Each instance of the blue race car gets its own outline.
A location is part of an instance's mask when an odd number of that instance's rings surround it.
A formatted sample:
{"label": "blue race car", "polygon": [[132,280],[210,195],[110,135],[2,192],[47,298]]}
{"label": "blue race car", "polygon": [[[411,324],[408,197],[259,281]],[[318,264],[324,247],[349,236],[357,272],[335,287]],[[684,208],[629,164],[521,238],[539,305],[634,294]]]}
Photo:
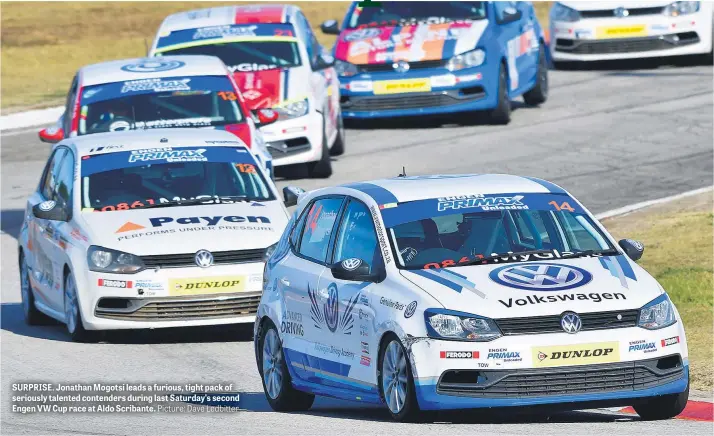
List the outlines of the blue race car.
{"label": "blue race car", "polygon": [[323,33],[339,35],[334,50],[341,89],[341,108],[345,118],[368,118],[444,114],[486,110],[494,123],[508,124],[511,114],[510,100],[522,95],[528,105],[537,105],[546,101],[548,89],[548,63],[543,30],[538,22],[531,2],[477,2],[439,1],[435,2],[380,2],[379,6],[360,6],[357,1],[351,5],[341,26],[334,20],[325,21],[321,27]]}

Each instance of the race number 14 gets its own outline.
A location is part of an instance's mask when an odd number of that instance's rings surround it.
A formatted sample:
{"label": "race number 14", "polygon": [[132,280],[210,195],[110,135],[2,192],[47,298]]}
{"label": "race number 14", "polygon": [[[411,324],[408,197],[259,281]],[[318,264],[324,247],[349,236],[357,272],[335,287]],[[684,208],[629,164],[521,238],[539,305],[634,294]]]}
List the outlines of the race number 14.
{"label": "race number 14", "polygon": [[565,210],[570,212],[574,212],[574,209],[570,206],[568,202],[564,202],[559,205],[556,201],[552,201],[548,203],[548,204],[552,205],[556,210],[557,211]]}

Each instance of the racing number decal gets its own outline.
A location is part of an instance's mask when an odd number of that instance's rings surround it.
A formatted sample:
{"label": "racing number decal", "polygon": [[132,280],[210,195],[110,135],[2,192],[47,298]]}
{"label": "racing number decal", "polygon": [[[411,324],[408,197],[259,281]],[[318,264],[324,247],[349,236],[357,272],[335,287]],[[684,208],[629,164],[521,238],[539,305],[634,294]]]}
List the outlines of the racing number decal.
{"label": "racing number decal", "polygon": [[570,206],[568,202],[564,202],[559,205],[556,201],[552,201],[548,203],[548,204],[552,205],[555,209],[557,211],[565,210],[570,212],[574,212],[575,210]]}
{"label": "racing number decal", "polygon": [[242,173],[256,173],[256,169],[254,165],[252,164],[246,164],[238,163],[240,164],[236,164],[236,168]]}
{"label": "racing number decal", "polygon": [[277,36],[285,36],[290,37],[294,36],[292,30],[286,29],[277,29],[274,31],[274,35]]}
{"label": "racing number decal", "polygon": [[229,91],[221,91],[217,93],[223,100],[230,101],[236,101],[238,98],[235,92]]}

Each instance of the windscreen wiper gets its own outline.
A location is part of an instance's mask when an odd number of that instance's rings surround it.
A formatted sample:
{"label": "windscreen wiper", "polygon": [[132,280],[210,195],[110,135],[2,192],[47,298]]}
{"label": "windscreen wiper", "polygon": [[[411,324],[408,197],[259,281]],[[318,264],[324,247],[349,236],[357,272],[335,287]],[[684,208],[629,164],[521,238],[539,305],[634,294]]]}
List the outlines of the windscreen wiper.
{"label": "windscreen wiper", "polygon": [[202,198],[195,198],[180,200],[172,200],[165,202],[161,202],[153,204],[148,204],[135,208],[137,209],[156,208],[178,206],[196,205],[219,204],[229,204],[239,202],[243,202],[254,201],[246,196],[212,196],[214,197]]}
{"label": "windscreen wiper", "polygon": [[[588,250],[576,252],[560,252],[556,250],[549,250],[545,249],[519,252],[510,252],[497,254],[490,256],[476,259],[466,262],[457,264],[459,266],[478,265],[482,264],[520,262],[530,261],[562,259],[574,258],[597,255],[616,255],[620,253],[613,248],[602,250]],[[542,255],[547,254],[553,255],[551,259],[541,258],[530,259],[530,257],[536,255]]]}

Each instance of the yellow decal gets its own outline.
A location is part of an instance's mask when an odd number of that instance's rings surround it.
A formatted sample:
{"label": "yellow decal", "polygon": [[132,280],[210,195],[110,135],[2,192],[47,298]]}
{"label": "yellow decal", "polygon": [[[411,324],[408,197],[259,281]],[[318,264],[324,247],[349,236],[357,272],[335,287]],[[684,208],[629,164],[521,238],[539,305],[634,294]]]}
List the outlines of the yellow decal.
{"label": "yellow decal", "polygon": [[432,91],[429,77],[424,79],[408,79],[400,80],[380,81],[374,82],[373,87],[374,94],[392,94],[403,93],[426,92]]}
{"label": "yellow decal", "polygon": [[594,343],[559,346],[533,347],[532,349],[533,367],[548,367],[618,362],[620,361],[619,352],[619,346],[618,342],[605,342],[601,343]]}
{"label": "yellow decal", "polygon": [[647,36],[647,27],[643,24],[641,25],[632,25],[616,26],[598,27],[596,30],[596,39],[602,39],[619,38]]}
{"label": "yellow decal", "polygon": [[245,287],[245,276],[217,276],[219,277],[200,278],[169,279],[169,293],[174,296],[183,295],[201,295],[206,294],[229,293],[242,292]]}

